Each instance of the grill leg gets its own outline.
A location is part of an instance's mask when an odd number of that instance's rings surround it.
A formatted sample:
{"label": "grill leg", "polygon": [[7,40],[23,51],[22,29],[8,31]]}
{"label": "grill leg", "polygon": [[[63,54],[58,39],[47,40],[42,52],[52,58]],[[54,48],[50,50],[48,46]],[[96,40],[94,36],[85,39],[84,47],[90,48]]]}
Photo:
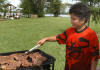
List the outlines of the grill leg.
{"label": "grill leg", "polygon": [[54,61],[52,64],[52,70],[54,70]]}
{"label": "grill leg", "polygon": [[43,70],[50,70],[50,64],[46,65],[43,65]]}

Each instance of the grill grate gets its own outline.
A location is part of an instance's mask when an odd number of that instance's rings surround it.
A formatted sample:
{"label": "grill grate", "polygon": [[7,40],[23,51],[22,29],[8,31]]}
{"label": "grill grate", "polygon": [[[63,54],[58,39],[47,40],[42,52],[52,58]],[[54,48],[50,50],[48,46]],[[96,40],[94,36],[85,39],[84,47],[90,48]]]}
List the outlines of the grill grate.
{"label": "grill grate", "polygon": [[[39,52],[43,56],[47,58],[47,60],[45,62],[43,62],[41,66],[35,66],[34,68],[32,65],[31,67],[22,67],[22,66],[18,67],[16,70],[51,70],[52,67],[52,70],[54,70],[54,61],[55,61],[55,58],[38,49],[36,49],[33,52]],[[16,51],[16,52],[0,53],[0,56],[8,56],[8,55],[14,54],[14,53],[24,53],[25,51]],[[27,50],[26,51],[27,51]]]}
{"label": "grill grate", "polygon": [[20,67],[15,70],[45,70],[41,67]]}
{"label": "grill grate", "polygon": [[45,66],[41,66],[37,67],[39,66],[35,67],[19,67],[15,70],[50,70],[50,65],[43,65]]}

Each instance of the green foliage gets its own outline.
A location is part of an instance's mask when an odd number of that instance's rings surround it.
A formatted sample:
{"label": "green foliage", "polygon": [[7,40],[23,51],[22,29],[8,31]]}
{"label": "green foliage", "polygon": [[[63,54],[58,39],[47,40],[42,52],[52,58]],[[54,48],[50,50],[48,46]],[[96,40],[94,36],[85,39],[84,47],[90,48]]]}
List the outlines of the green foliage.
{"label": "green foliage", "polygon": [[[46,9],[47,7],[46,12],[47,14],[50,13],[54,14],[55,11],[58,11],[58,15],[61,14],[67,14],[66,9],[69,5],[70,6],[72,5],[69,3],[61,3],[61,1],[59,0],[59,2],[60,3],[55,5],[55,2],[53,6],[53,1],[50,2],[50,7],[47,6]],[[57,8],[55,7],[56,5],[60,7]],[[57,1],[58,1],[58,0],[57,0]]]}
{"label": "green foliage", "polygon": [[5,1],[4,0],[0,0],[0,5],[3,5],[1,4]]}
{"label": "green foliage", "polygon": [[61,13],[62,14],[66,14],[66,10],[65,12],[67,5],[66,3],[63,4],[61,4],[60,14]]}
{"label": "green foliage", "polygon": [[10,4],[5,4],[4,2],[3,6],[3,10],[2,11],[4,12],[4,16],[5,18],[7,11],[8,13],[8,9],[7,9],[9,5]]}
{"label": "green foliage", "polygon": [[52,0],[51,3],[51,8],[50,6],[51,12],[52,13],[53,13],[55,17],[59,17],[58,16],[60,13],[61,4],[61,0]]}
{"label": "green foliage", "polygon": [[0,0],[0,12],[4,11],[3,10],[2,8],[5,0]]}
{"label": "green foliage", "polygon": [[95,8],[94,6],[92,9],[91,7],[92,18],[94,22],[95,20],[96,25],[98,23],[100,23],[100,7]]}
{"label": "green foliage", "polygon": [[92,16],[92,20],[96,22],[94,23],[100,23],[99,20],[100,22],[100,0],[79,0],[81,1],[85,4],[86,4],[90,7]]}
{"label": "green foliage", "polygon": [[20,7],[24,9],[21,11],[25,14],[37,14],[39,17],[43,17],[44,15],[44,6],[45,0],[29,0],[31,1],[27,0],[21,0],[21,4]]}
{"label": "green foliage", "polygon": [[21,4],[20,7],[23,8],[22,11],[24,14],[28,14],[31,13],[30,10],[30,1],[26,0],[21,0]]}
{"label": "green foliage", "polygon": [[0,12],[4,12],[4,18],[6,16],[6,12],[9,11],[7,9],[8,5],[6,3],[7,0],[0,0]]}

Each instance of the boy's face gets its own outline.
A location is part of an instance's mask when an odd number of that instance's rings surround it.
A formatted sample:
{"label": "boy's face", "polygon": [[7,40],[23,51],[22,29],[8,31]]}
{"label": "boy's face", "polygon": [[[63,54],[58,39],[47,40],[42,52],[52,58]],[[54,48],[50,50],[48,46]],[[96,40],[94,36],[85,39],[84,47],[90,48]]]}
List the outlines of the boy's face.
{"label": "boy's face", "polygon": [[73,28],[78,29],[82,27],[84,24],[85,26],[84,22],[85,24],[85,19],[84,18],[80,20],[80,18],[76,16],[76,15],[72,13],[71,16],[71,23]]}

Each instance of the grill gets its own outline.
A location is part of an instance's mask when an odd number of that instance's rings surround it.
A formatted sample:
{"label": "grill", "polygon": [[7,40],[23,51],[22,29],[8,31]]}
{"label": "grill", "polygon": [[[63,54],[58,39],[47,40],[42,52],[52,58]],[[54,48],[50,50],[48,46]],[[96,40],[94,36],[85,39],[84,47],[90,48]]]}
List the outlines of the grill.
{"label": "grill", "polygon": [[[38,52],[43,56],[47,58],[47,60],[42,63],[41,66],[36,66],[34,67],[35,66],[27,67],[21,67],[21,66],[15,69],[18,70],[54,70],[54,66],[55,58],[52,56],[38,49],[36,49],[32,52],[36,53],[34,52]],[[28,50],[23,50],[25,51],[20,51],[12,52],[4,53],[0,53],[0,56],[8,56],[12,54],[19,53],[23,53]],[[0,70],[2,70],[1,68]]]}

